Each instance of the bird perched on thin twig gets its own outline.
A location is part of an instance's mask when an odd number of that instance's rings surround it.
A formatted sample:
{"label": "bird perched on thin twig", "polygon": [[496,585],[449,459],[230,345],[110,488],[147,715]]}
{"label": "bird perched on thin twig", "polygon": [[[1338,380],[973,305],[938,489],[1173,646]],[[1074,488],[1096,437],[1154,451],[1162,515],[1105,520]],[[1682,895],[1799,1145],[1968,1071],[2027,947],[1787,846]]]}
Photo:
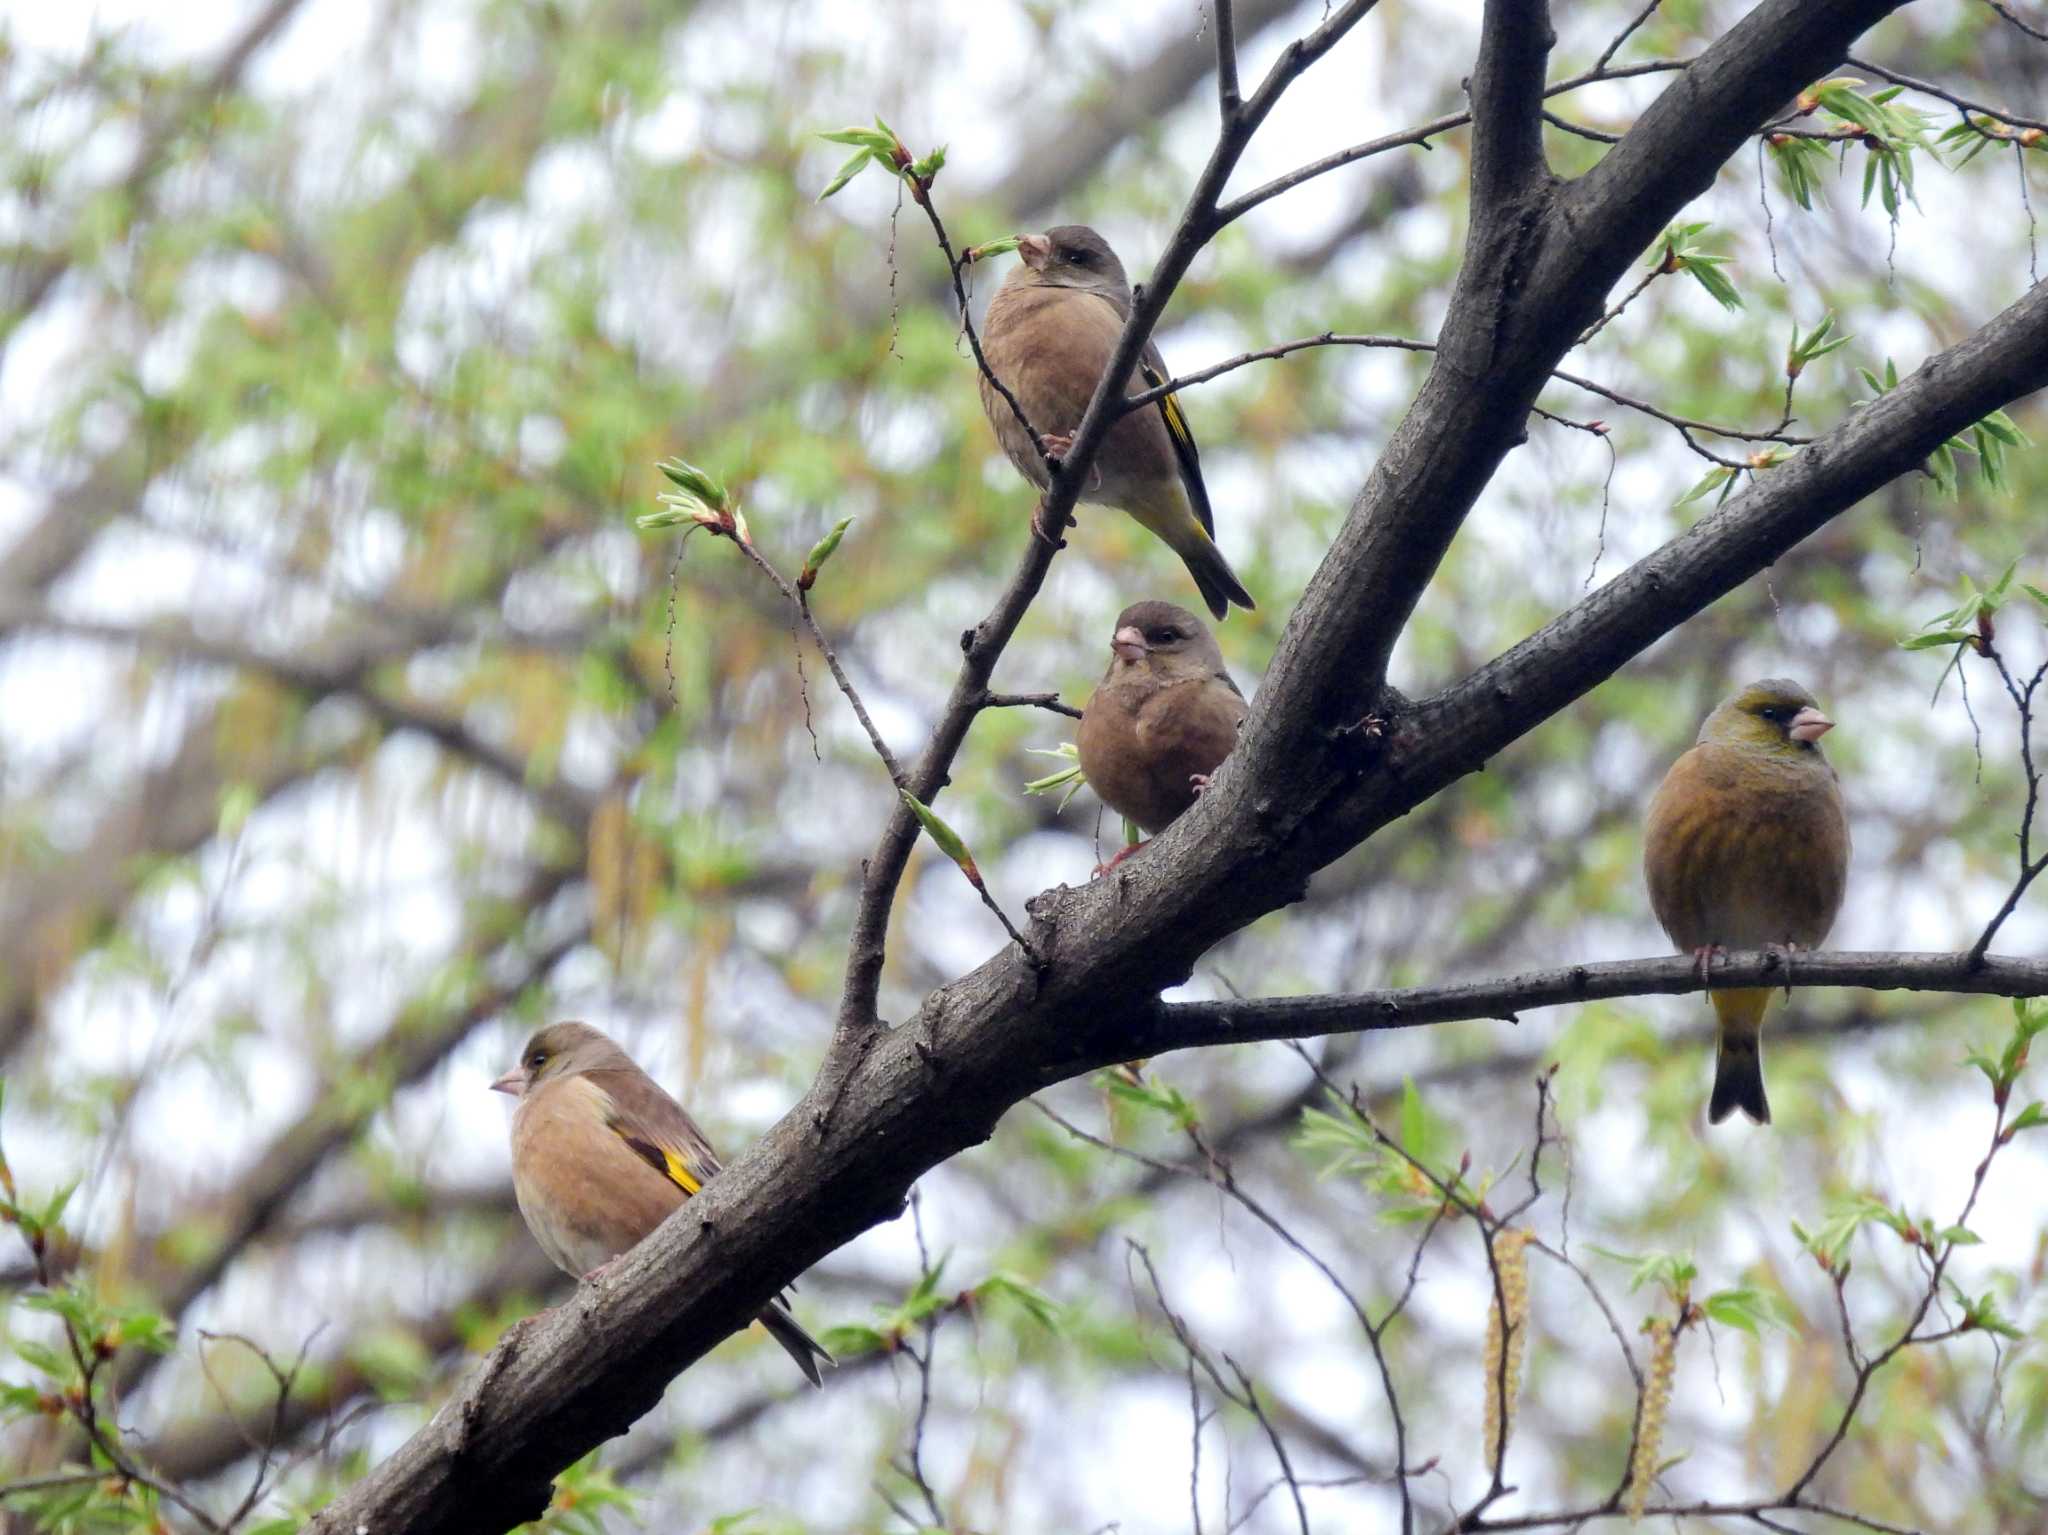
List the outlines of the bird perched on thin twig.
{"label": "bird perched on thin twig", "polygon": [[[1065,454],[1111,357],[1131,308],[1131,289],[1119,259],[1099,234],[1087,226],[1069,225],[1021,238],[1018,264],[1008,275],[987,310],[982,339],[988,366],[1020,404],[1031,430],[985,375],[980,380],[982,404],[1009,459],[1042,492],[1051,483],[1045,457]],[[1232,601],[1248,609],[1255,605],[1214,541],[1214,526],[1195,443],[1176,396],[1166,396],[1115,421],[1103,441],[1078,499],[1124,510],[1180,555],[1213,615],[1221,620]],[[1166,382],[1169,376],[1157,346],[1148,341],[1137,364],[1138,392]],[[1033,518],[1043,537],[1058,534]]]}
{"label": "bird perched on thin twig", "polygon": [[1078,759],[1084,776],[1103,801],[1149,834],[1156,833],[1189,808],[1234,745],[1248,705],[1227,672],[1215,637],[1193,613],[1172,603],[1150,599],[1127,607],[1117,618],[1109,667],[1084,709],[1078,732]]}
{"label": "bird perched on thin twig", "polygon": [[[510,1134],[516,1200],[533,1236],[554,1263],[573,1276],[590,1277],[638,1243],[717,1172],[721,1164],[712,1146],[686,1112],[605,1034],[581,1022],[562,1022],[540,1030],[529,1040],[517,1064],[490,1085],[519,1099]],[[756,1318],[816,1385],[822,1384],[819,1365],[833,1363],[831,1355],[796,1322],[780,1297]]]}
{"label": "bird perched on thin twig", "polygon": [[[1786,948],[1815,948],[1825,940],[1843,901],[1851,837],[1838,778],[1817,743],[1834,726],[1804,687],[1787,679],[1768,679],[1751,684],[1716,708],[1702,725],[1696,742],[1671,768],[1651,801],[1646,824],[1645,870],[1652,907],[1673,943],[1695,955],[1704,980],[1719,949]],[[1721,1031],[1708,1118],[1717,1124],[1738,1108],[1762,1124],[1771,1119],[1761,1071],[1760,1028],[1772,994],[1768,987],[1710,991]]]}

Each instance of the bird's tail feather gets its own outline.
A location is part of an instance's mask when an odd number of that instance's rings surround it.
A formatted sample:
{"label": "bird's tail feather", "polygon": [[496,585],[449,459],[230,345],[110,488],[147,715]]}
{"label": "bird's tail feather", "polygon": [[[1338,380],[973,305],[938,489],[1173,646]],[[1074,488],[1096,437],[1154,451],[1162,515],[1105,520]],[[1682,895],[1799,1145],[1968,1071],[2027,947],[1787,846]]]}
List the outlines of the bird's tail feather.
{"label": "bird's tail feather", "polygon": [[1768,988],[1741,988],[1711,992],[1711,998],[1720,1023],[1715,1076],[1708,1112],[1709,1123],[1719,1124],[1738,1108],[1757,1123],[1769,1124],[1771,1117],[1762,1074],[1760,1044],[1762,1021],[1773,994]]}
{"label": "bird's tail feather", "polygon": [[757,1319],[774,1339],[796,1362],[813,1386],[822,1386],[820,1364],[833,1365],[835,1361],[829,1352],[806,1332],[779,1302],[761,1312]]}
{"label": "bird's tail feather", "polygon": [[1194,514],[1181,487],[1176,483],[1164,492],[1145,498],[1135,497],[1123,504],[1133,517],[1175,551],[1183,561],[1213,616],[1221,621],[1227,614],[1230,602],[1250,610],[1256,606],[1222,552]]}
{"label": "bird's tail feather", "polygon": [[1188,546],[1177,548],[1212,615],[1219,620],[1225,619],[1232,601],[1250,611],[1256,605],[1215,543],[1203,535],[1198,543],[1191,540]]}

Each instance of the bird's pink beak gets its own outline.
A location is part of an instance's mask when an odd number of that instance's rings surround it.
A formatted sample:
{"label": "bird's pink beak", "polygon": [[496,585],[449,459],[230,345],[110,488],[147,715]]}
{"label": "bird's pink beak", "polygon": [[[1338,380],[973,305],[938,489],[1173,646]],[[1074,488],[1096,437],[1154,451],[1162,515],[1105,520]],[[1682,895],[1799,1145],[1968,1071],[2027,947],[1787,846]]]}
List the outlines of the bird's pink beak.
{"label": "bird's pink beak", "polygon": [[1051,258],[1051,247],[1049,239],[1044,234],[1029,234],[1019,237],[1018,254],[1025,264],[1035,270],[1043,270]]}
{"label": "bird's pink beak", "polygon": [[1148,653],[1148,648],[1140,630],[1131,624],[1115,630],[1111,648],[1116,656],[1128,662],[1138,662]]}
{"label": "bird's pink beak", "polygon": [[1815,707],[1808,706],[1799,710],[1788,724],[1788,733],[1795,740],[1806,743],[1813,743],[1834,727],[1834,722]]}
{"label": "bird's pink beak", "polygon": [[524,1071],[516,1065],[490,1084],[492,1091],[503,1092],[516,1098],[522,1097],[527,1085]]}

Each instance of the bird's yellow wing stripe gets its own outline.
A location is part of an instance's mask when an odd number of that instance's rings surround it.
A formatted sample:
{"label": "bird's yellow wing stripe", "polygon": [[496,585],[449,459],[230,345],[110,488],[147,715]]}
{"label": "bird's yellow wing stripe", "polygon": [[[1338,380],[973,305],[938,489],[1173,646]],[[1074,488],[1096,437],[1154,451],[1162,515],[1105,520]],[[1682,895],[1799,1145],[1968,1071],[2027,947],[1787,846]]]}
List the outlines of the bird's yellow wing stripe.
{"label": "bird's yellow wing stripe", "polygon": [[701,1189],[701,1180],[691,1169],[680,1153],[669,1147],[657,1144],[634,1132],[616,1117],[608,1117],[607,1124],[636,1155],[679,1187],[687,1195],[695,1196]]}
{"label": "bird's yellow wing stripe", "polygon": [[702,1188],[699,1180],[693,1176],[683,1161],[674,1151],[663,1149],[664,1169],[668,1177],[688,1194],[694,1195]]}
{"label": "bird's yellow wing stripe", "polygon": [[[1170,433],[1176,442],[1182,444],[1192,444],[1192,436],[1179,407],[1177,396],[1170,394],[1162,397],[1159,403]],[[1140,373],[1148,389],[1167,382],[1153,367],[1141,364]]]}

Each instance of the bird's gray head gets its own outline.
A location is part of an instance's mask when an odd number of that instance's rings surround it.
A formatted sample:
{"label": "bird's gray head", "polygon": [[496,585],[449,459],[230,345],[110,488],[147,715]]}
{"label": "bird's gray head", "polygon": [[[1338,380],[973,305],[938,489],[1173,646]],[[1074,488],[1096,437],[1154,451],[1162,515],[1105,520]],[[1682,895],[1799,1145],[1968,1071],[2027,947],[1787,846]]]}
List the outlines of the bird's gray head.
{"label": "bird's gray head", "polygon": [[1127,308],[1131,289],[1121,261],[1100,234],[1086,225],[1057,226],[1042,234],[1026,235],[1020,239],[1019,252],[1022,263],[1018,276],[1039,286],[1069,287],[1099,292]]}
{"label": "bird's gray head", "polygon": [[1134,667],[1163,672],[1201,671],[1224,672],[1221,650],[1209,628],[1189,610],[1164,600],[1147,600],[1130,605],[1118,617],[1111,644],[1113,656],[1111,674]]}
{"label": "bird's gray head", "polygon": [[491,1084],[492,1089],[519,1098],[543,1082],[601,1068],[633,1067],[632,1061],[618,1045],[600,1031],[579,1021],[566,1021],[543,1028],[532,1036],[522,1051],[518,1063]]}

